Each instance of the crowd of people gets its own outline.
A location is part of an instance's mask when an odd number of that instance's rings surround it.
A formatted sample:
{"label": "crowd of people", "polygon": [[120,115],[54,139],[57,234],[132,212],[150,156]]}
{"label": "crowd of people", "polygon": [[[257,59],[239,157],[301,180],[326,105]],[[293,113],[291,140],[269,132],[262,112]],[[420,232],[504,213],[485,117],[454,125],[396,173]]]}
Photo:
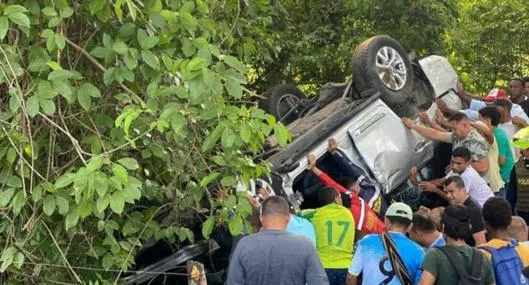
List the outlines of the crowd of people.
{"label": "crowd of people", "polygon": [[418,122],[405,117],[401,120],[407,128],[439,143],[444,150],[435,154],[438,161],[448,161],[441,173],[433,173],[428,177],[415,167],[410,170],[410,183],[421,189],[421,204],[416,210],[401,201],[390,201],[388,206],[380,206],[381,199],[366,177],[362,176],[339,149],[335,140],[330,139],[328,149],[329,155],[347,175],[346,179],[335,179],[318,167],[316,157],[309,153],[307,171],[316,177],[323,187],[317,191],[318,208],[294,212],[287,201],[265,185],[257,196],[250,198],[255,207],[259,232],[244,237],[234,246],[228,270],[227,285],[252,284],[329,284],[333,285],[378,284],[426,285],[435,284],[483,284],[516,285],[529,284],[529,246],[527,225],[529,221],[529,142],[517,141],[519,132],[527,131],[529,124],[529,78],[510,80],[509,91],[494,88],[487,97],[479,97],[468,93],[458,84],[458,95],[465,106],[464,110],[453,110],[441,100],[436,101],[438,109],[433,119],[423,112]]}

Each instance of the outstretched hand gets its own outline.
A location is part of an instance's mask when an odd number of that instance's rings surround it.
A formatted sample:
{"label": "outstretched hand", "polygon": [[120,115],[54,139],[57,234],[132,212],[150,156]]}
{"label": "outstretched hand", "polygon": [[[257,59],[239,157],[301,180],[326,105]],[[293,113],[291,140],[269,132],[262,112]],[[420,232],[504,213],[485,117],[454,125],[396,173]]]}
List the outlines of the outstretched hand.
{"label": "outstretched hand", "polygon": [[308,154],[307,157],[308,163],[307,170],[308,170],[312,171],[316,166],[316,161],[317,161],[316,157],[312,154]]}
{"label": "outstretched hand", "polygon": [[425,112],[421,112],[419,115],[420,119],[424,124],[428,125],[432,125],[432,122],[428,115],[429,114]]}
{"label": "outstretched hand", "polygon": [[436,185],[430,182],[419,182],[419,186],[422,190],[426,192],[430,192],[435,193],[437,189],[438,189]]}
{"label": "outstretched hand", "polygon": [[338,148],[338,146],[337,142],[334,138],[330,138],[332,139],[329,139],[328,144],[328,152],[332,154],[336,152]]}
{"label": "outstretched hand", "polygon": [[414,122],[410,118],[404,117],[402,119],[403,124],[408,128],[410,129],[414,126]]}
{"label": "outstretched hand", "polygon": [[460,82],[458,82],[457,85],[457,92],[459,96],[463,95],[464,93],[464,87],[462,83]]}

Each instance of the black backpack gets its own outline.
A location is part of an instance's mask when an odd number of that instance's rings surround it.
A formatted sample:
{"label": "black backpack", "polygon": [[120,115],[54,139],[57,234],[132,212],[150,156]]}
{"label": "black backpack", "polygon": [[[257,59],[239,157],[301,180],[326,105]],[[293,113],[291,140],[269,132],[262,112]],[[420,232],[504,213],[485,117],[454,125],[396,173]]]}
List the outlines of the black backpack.
{"label": "black backpack", "polygon": [[467,269],[468,267],[463,261],[454,248],[445,246],[437,248],[445,254],[456,271],[460,279],[458,285],[480,285],[485,283],[481,274],[482,269],[484,256],[478,249],[473,249],[471,264],[471,269],[469,273]]}

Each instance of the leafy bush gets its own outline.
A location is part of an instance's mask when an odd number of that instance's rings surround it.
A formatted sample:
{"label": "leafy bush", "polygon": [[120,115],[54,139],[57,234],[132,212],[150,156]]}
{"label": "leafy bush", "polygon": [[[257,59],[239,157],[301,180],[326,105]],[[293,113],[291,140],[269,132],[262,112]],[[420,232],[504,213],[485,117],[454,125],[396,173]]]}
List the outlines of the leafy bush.
{"label": "leafy bush", "polygon": [[[245,217],[252,211],[248,201],[231,196],[222,200],[211,194],[208,188],[230,190],[238,183],[268,173],[269,165],[255,163],[252,156],[261,150],[267,136],[274,134],[277,141],[284,145],[290,137],[284,126],[249,102],[255,94],[245,88],[248,67],[229,53],[240,48],[232,29],[247,16],[257,22],[268,8],[268,1],[226,3],[222,1],[149,0],[25,1],[19,0],[0,5],[0,81],[4,96],[1,116],[0,161],[0,205],[2,212],[0,244],[4,249],[0,258],[0,271],[9,273],[7,278],[24,282],[30,279],[45,281],[79,282],[116,279],[119,275],[75,270],[76,266],[102,267],[106,269],[125,270],[133,265],[135,253],[144,243],[164,239],[172,243],[191,243],[200,238],[189,225],[206,221],[201,231],[207,239],[215,225],[226,224],[234,235],[246,228]],[[41,264],[65,265],[63,270]]]}

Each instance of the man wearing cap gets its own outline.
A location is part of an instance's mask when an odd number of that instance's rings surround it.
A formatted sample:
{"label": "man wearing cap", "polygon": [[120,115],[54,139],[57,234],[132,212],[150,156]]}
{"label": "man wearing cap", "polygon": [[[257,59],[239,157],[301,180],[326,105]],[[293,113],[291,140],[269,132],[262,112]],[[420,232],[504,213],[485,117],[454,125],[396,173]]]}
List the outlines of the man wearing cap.
{"label": "man wearing cap", "polygon": [[[412,228],[413,213],[410,207],[403,203],[392,203],[387,210],[384,220],[391,242],[389,247],[386,242],[387,251],[382,241],[384,236],[377,234],[368,235],[359,241],[349,270],[346,285],[354,285],[358,284],[358,276],[363,273],[363,285],[376,284],[400,284],[401,272],[405,271],[406,275],[410,278],[412,284],[416,284],[419,280],[421,275],[421,266],[423,261],[424,255],[423,249],[416,243],[407,238],[406,233]],[[395,256],[398,255],[404,266],[400,267],[401,264]],[[396,272],[394,264],[400,268],[399,272]]]}
{"label": "man wearing cap", "polygon": [[[458,93],[459,96],[462,101],[469,106],[469,108],[461,111],[470,119],[474,121],[479,120],[479,115],[478,111],[485,107],[489,104],[494,104],[498,100],[502,99],[504,100],[508,100],[507,94],[504,89],[495,88],[490,91],[488,95],[482,98],[468,94],[461,89]],[[525,111],[522,106],[513,101],[513,103],[509,111],[512,118],[512,122],[517,125],[521,127],[526,126],[529,122],[529,117]],[[439,104],[439,108],[446,114],[452,114],[459,111],[450,109],[444,104]],[[513,98],[511,95],[511,99]]]}

